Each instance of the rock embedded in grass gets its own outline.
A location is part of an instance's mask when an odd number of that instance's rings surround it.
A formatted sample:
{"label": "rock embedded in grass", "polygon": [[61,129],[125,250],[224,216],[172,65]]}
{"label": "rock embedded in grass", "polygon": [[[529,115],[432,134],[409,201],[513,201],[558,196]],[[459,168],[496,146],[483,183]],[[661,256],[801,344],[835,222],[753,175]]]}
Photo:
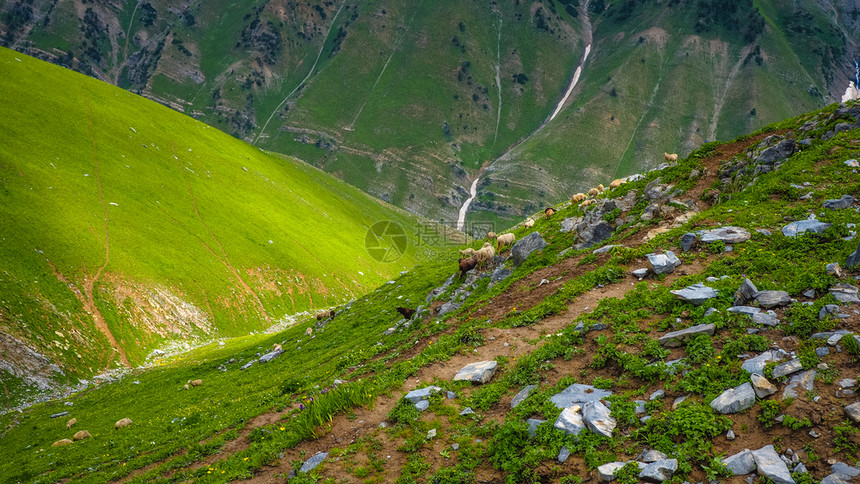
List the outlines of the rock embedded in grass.
{"label": "rock embedded in grass", "polygon": [[844,407],[844,412],[854,423],[860,422],[860,401],[859,401]]}
{"label": "rock embedded in grass", "polygon": [[734,298],[734,306],[741,306],[746,304],[753,299],[758,290],[754,284],[748,278],[744,278],[739,288],[735,293]]}
{"label": "rock embedded in grass", "polygon": [[833,224],[828,223],[824,223],[814,219],[807,219],[790,223],[782,228],[783,235],[787,237],[795,237],[805,232],[822,233]]}
{"label": "rock embedded in grass", "polygon": [[774,394],[778,391],[778,388],[765,377],[762,374],[754,373],[750,376],[752,385],[757,398],[762,399]]}
{"label": "rock embedded in grass", "polygon": [[514,263],[514,267],[519,267],[534,251],[542,249],[548,245],[546,242],[536,230],[515,243],[511,250],[511,256]]}
{"label": "rock embedded in grass", "polygon": [[677,459],[662,459],[649,464],[639,473],[639,478],[647,482],[651,482],[658,483],[666,481],[670,479],[678,469],[678,463]]}
{"label": "rock embedded in grass", "polygon": [[682,263],[672,251],[666,251],[666,254],[647,254],[646,256],[652,266],[652,269],[655,274],[665,274],[672,273],[676,267],[680,266]]}
{"label": "rock embedded in grass", "polygon": [[622,462],[611,462],[597,467],[598,474],[599,480],[608,482],[615,479],[615,473],[626,464]]}
{"label": "rock embedded in grass", "polygon": [[590,385],[580,384],[575,383],[569,386],[560,392],[554,395],[550,398],[557,408],[563,409],[571,407],[578,404],[580,406],[589,401],[598,401],[612,395],[612,391],[598,389]]}
{"label": "rock embedded in grass", "polygon": [[773,445],[768,445],[757,450],[751,452],[756,465],[758,474],[768,478],[776,484],[796,484],[791,476],[787,466],[779,457],[775,451]]}
{"label": "rock embedded in grass", "polygon": [[745,448],[743,451],[725,458],[722,461],[726,468],[732,472],[734,476],[750,474],[756,470],[756,464],[751,451]]}
{"label": "rock embedded in grass", "polygon": [[849,208],[856,200],[853,196],[849,195],[844,195],[838,199],[828,199],[823,202],[822,207],[833,210],[839,210]]}
{"label": "rock embedded in grass", "polygon": [[773,368],[773,378],[779,378],[792,374],[802,370],[802,365],[799,359],[793,359],[782,363]]}
{"label": "rock embedded in grass", "polygon": [[860,303],[860,297],[858,297],[858,288],[852,285],[843,283],[839,283],[830,288],[829,292],[840,302],[848,304],[851,303],[856,304]]}
{"label": "rock embedded in grass", "polygon": [[686,287],[682,289],[669,291],[679,299],[689,302],[697,306],[700,306],[709,299],[716,297],[718,295],[718,291],[712,288],[706,286],[700,283],[699,283]]}
{"label": "rock embedded in grass", "polygon": [[716,412],[722,414],[727,414],[738,413],[752,407],[755,402],[755,393],[751,384],[748,382],[737,387],[726,390],[710,403],[711,408]]}
{"label": "rock embedded in grass", "polygon": [[554,427],[565,432],[565,433],[576,436],[586,428],[581,411],[581,405],[574,405],[564,409],[560,414],[554,424]]}
{"label": "rock embedded in grass", "polygon": [[441,391],[441,388],[437,386],[429,386],[424,388],[413,390],[407,393],[403,398],[413,403],[418,403],[419,401],[426,400],[433,394]]}
{"label": "rock embedded in grass", "polygon": [[701,242],[705,244],[720,241],[726,244],[735,244],[744,242],[750,239],[751,235],[746,229],[734,226],[727,226],[701,232]]}
{"label": "rock embedded in grass", "polygon": [[768,350],[755,357],[747,359],[742,363],[741,368],[750,374],[756,373],[760,374],[764,374],[764,369],[768,362],[773,361],[780,361],[788,355],[782,350]]}
{"label": "rock embedded in grass", "polygon": [[665,347],[679,347],[686,342],[701,334],[713,335],[715,331],[715,325],[710,323],[706,324],[702,324],[677,331],[667,333],[658,339],[659,344]]}
{"label": "rock embedded in grass", "polygon": [[327,452],[319,452],[304,462],[299,470],[299,473],[305,473],[311,471],[324,461],[327,457],[329,453]]}
{"label": "rock embedded in grass", "polygon": [[489,382],[495,374],[498,364],[496,361],[490,360],[491,361],[486,361],[471,363],[462,368],[453,378],[454,381],[470,381],[473,383],[484,384]]}
{"label": "rock embedded in grass", "polygon": [[792,302],[791,298],[787,292],[775,290],[766,290],[757,292],[754,297],[761,307],[768,309],[775,307],[788,305]]}
{"label": "rock embedded in grass", "polygon": [[583,420],[590,431],[611,438],[613,432],[616,427],[616,420],[612,418],[610,410],[600,401],[588,401],[582,407]]}
{"label": "rock embedded in grass", "polygon": [[808,371],[792,376],[789,382],[783,390],[782,399],[785,400],[789,398],[796,398],[808,392],[812,392],[814,389],[815,370],[806,370]]}
{"label": "rock embedded in grass", "polygon": [[530,437],[534,437],[536,434],[538,426],[546,422],[545,420],[531,418],[526,421],[528,428],[528,432]]}
{"label": "rock embedded in grass", "polygon": [[526,400],[533,390],[537,389],[537,385],[527,385],[515,395],[510,404],[511,408],[515,408],[521,403]]}

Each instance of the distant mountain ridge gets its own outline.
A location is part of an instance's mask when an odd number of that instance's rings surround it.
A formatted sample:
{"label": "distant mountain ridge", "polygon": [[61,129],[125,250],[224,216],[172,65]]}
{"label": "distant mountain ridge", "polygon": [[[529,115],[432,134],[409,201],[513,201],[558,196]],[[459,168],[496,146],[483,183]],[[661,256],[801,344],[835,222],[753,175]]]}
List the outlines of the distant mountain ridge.
{"label": "distant mountain ridge", "polygon": [[[432,219],[453,222],[472,182],[479,177],[478,193],[466,221],[507,223],[596,184],[656,166],[664,151],[687,153],[706,140],[731,138],[777,120],[839,100],[851,77],[860,38],[860,1],[716,0],[556,0],[485,4],[478,2],[383,0],[375,3],[262,0],[239,4],[222,1],[84,3],[78,0],[33,0],[6,3],[0,10],[0,37],[4,45],[85,72],[173,107],[260,147],[300,157],[375,196]],[[558,106],[588,45],[592,46],[580,80],[556,118],[541,128]]]}

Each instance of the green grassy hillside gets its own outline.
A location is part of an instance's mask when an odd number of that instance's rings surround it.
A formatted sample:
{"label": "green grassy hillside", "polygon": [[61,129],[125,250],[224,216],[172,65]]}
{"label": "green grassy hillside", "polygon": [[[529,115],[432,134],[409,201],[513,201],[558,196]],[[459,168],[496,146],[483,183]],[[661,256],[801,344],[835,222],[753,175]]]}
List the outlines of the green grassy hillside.
{"label": "green grassy hillside", "polygon": [[[25,341],[65,369],[69,377],[83,377],[119,364],[139,365],[151,350],[168,341],[246,334],[277,324],[285,315],[336,305],[363,293],[414,264],[421,255],[415,235],[421,221],[314,168],[290,158],[270,155],[204,124],[116,87],[3,48],[0,53],[3,74],[0,84],[0,220],[3,227],[0,249],[0,330]],[[389,220],[401,226],[409,240],[403,256],[383,263],[365,249],[365,234],[374,223]],[[2,375],[8,391],[13,379]]]}

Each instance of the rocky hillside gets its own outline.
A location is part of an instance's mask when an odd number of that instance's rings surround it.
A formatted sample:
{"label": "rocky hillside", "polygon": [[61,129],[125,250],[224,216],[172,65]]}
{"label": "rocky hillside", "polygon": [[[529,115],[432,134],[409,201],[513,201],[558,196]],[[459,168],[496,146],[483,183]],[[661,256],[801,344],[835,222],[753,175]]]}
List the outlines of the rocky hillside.
{"label": "rocky hillside", "polygon": [[0,44],[75,69],[158,101],[263,148],[297,156],[379,198],[435,220],[454,221],[476,178],[478,193],[467,220],[505,225],[602,181],[657,167],[664,151],[685,156],[706,141],[730,139],[772,122],[837,101],[852,77],[860,33],[859,0],[674,0],[662,2],[639,0],[559,0],[498,2],[489,7],[481,2],[380,0],[376,2],[259,0],[252,2],[150,0],[146,1],[20,0],[0,4]]}
{"label": "rocky hillside", "polygon": [[[452,252],[410,270],[362,298],[337,308],[333,317],[309,321],[278,335],[208,348],[70,398],[0,417],[0,473],[13,482],[223,482],[227,481],[290,482],[664,482],[850,482],[856,477],[860,435],[857,362],[860,355],[859,240],[860,103],[829,108],[770,126],[726,144],[707,143],[676,164],[661,166],[581,204],[564,203],[511,229],[518,241],[460,278]],[[395,309],[398,305],[418,311],[407,320]],[[112,429],[124,417],[134,421],[128,428]]]}

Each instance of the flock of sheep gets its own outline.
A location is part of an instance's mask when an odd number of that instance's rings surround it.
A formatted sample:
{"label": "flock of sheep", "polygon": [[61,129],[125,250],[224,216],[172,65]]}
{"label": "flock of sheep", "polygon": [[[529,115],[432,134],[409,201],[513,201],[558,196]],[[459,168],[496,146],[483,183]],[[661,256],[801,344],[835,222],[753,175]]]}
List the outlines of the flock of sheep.
{"label": "flock of sheep", "polygon": [[[54,447],[68,445],[73,443],[73,441],[77,441],[93,437],[87,430],[82,430],[75,433],[72,439],[62,439],[53,443],[52,446]],[[127,427],[134,422],[128,418],[123,418],[115,423],[115,429],[119,429]],[[67,429],[69,429],[77,423],[77,418],[73,418],[67,421]]]}

